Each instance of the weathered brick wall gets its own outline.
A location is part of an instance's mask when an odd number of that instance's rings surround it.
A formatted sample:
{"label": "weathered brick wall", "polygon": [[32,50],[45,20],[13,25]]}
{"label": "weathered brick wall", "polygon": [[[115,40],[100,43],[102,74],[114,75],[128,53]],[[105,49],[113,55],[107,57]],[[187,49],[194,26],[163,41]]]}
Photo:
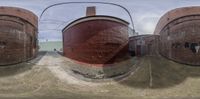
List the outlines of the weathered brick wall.
{"label": "weathered brick wall", "polygon": [[[37,28],[35,23],[38,23],[36,22],[32,23],[28,23],[32,21],[23,20],[25,19],[20,17],[19,17],[20,13],[23,13],[22,9],[20,9],[21,12],[18,11],[17,8],[12,8],[0,7],[0,14],[3,14],[1,15],[0,16],[0,65],[5,65],[14,64],[28,60],[36,56],[37,50],[38,49],[37,44]],[[11,13],[9,11],[10,11],[16,14],[19,13],[19,15],[15,16],[14,17],[12,13],[12,17],[10,14],[8,15],[7,13]],[[31,19],[31,16],[37,17],[34,15],[26,15],[30,17]],[[4,15],[3,13],[4,11],[7,11]],[[3,12],[1,12],[2,10],[3,8]],[[28,13],[31,14],[33,13]],[[33,25],[34,23],[35,25]],[[15,11],[17,12],[14,12]]]}
{"label": "weathered brick wall", "polygon": [[162,16],[157,24],[156,28],[155,29],[154,34],[159,35],[163,28],[172,21],[182,17],[184,16],[193,15],[198,15],[200,14],[199,7],[200,6],[195,6],[191,7],[187,7],[177,8],[172,10],[168,12]]}
{"label": "weathered brick wall", "polygon": [[128,46],[128,23],[125,24],[110,20],[112,19],[119,20],[115,18],[107,19],[95,16],[93,17],[87,18],[85,19],[96,18],[96,19],[89,20],[77,23],[69,28],[64,30],[63,36],[64,38],[63,40],[64,56],[83,62],[94,64],[101,64],[112,63],[115,57],[121,54],[125,55],[127,53],[128,49],[127,44]]}
{"label": "weathered brick wall", "polygon": [[35,14],[30,11],[20,8],[13,7],[1,6],[0,9],[0,15],[15,16],[24,20],[28,21],[28,23],[32,24],[34,27],[38,27],[38,18]]}
{"label": "weathered brick wall", "polygon": [[[181,8],[173,10],[161,18],[161,21],[159,21],[158,25],[163,24],[162,25],[157,27],[155,31],[159,31],[160,36],[159,51],[161,55],[166,57],[170,59],[181,63],[193,65],[200,65],[200,54],[199,50],[200,46],[200,33],[199,35],[200,29],[200,13],[196,10],[200,11],[200,7],[192,7],[188,8]],[[163,23],[165,21],[162,21],[164,17],[168,17],[170,19],[174,19],[169,22],[165,23]],[[158,29],[158,27],[163,27],[162,29]]]}

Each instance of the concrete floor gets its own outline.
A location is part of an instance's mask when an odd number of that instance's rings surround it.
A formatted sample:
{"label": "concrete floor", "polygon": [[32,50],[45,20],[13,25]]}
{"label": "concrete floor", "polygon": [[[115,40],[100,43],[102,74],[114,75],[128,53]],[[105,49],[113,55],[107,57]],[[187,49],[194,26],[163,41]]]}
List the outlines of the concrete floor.
{"label": "concrete floor", "polygon": [[148,98],[155,99],[165,98],[168,99],[177,99],[184,98],[182,99],[195,98],[200,98],[200,67],[193,67],[176,63],[165,59],[161,57],[145,57],[136,59],[138,67],[139,68],[126,78],[120,81],[100,82],[102,83],[87,82],[70,75],[70,73],[67,69],[67,66],[71,64],[70,60],[67,59],[54,52],[40,52],[39,56],[35,59],[27,63],[6,67],[0,67],[0,99],[28,99],[64,99],[150,99]]}

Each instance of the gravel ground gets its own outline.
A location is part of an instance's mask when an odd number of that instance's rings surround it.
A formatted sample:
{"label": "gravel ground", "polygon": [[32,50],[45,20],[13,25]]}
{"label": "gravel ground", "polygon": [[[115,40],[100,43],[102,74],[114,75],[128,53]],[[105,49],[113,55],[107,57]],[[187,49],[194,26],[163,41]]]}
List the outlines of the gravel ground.
{"label": "gravel ground", "polygon": [[66,67],[72,63],[69,59],[65,58],[54,52],[40,52],[37,58],[29,62],[11,66],[7,67],[0,67],[0,99],[47,99],[109,99],[158,99],[162,98],[167,99],[185,99],[192,98],[196,99],[200,98],[200,67],[193,67],[176,63],[165,59],[161,57],[144,57],[136,59],[138,67],[139,68],[126,78],[119,81],[114,81],[97,83],[93,82],[87,82],[70,75]]}

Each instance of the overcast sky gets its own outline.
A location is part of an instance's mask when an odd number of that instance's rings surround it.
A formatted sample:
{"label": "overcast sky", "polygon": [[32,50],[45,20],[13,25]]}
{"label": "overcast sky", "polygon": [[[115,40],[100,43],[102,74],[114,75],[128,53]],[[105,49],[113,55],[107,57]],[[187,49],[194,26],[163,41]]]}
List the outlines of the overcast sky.
{"label": "overcast sky", "polygon": [[[27,9],[31,11],[37,15],[40,16],[41,12],[48,6],[52,4],[63,2],[78,2],[83,1],[98,2],[96,1],[103,2],[110,2],[114,3],[119,4],[127,8],[130,12],[132,16],[134,23],[134,30],[140,34],[152,34],[159,19],[166,12],[175,8],[189,6],[199,6],[200,4],[200,0],[0,0],[0,5],[3,6],[8,6],[19,7]],[[62,28],[68,24],[70,22],[78,18],[85,16],[85,7],[88,6],[97,6],[97,14],[102,14],[115,16],[121,18],[130,22],[130,19],[127,13],[123,10],[118,7],[109,5],[95,4],[70,4],[66,5],[58,6],[51,8],[45,12],[42,18],[39,23],[39,40],[41,41],[45,41],[46,39],[51,40],[62,40],[62,36],[61,32]]]}

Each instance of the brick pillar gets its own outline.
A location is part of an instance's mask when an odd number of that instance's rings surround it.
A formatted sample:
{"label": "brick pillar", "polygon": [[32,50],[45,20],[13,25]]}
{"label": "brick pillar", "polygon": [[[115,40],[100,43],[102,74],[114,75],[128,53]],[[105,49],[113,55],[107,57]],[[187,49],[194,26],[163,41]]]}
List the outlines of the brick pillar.
{"label": "brick pillar", "polygon": [[94,6],[89,6],[91,7],[87,7],[86,12],[86,16],[95,16],[96,14],[96,7]]}

